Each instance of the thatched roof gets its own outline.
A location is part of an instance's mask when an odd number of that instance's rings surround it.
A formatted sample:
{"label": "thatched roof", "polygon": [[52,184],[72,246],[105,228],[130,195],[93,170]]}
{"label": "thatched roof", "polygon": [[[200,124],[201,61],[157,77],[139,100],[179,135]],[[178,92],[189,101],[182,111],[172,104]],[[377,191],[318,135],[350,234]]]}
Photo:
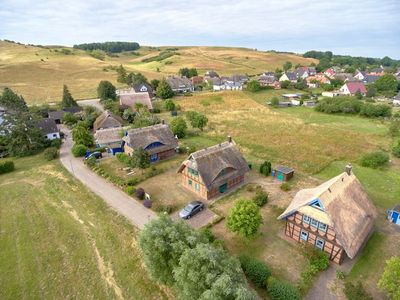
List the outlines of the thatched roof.
{"label": "thatched roof", "polygon": [[[350,258],[355,256],[364,243],[373,227],[377,212],[367,194],[354,174],[350,171],[350,175],[345,172],[335,177],[315,188],[300,190],[296,195],[289,206],[278,218],[283,219],[298,211],[311,217],[332,227],[336,234],[337,238]],[[309,206],[315,199],[319,199],[323,206],[323,210]]]}
{"label": "thatched roof", "polygon": [[140,92],[138,93],[122,94],[118,97],[120,97],[120,105],[128,106],[134,108],[135,104],[137,103],[141,104],[149,109],[153,109],[152,103],[150,98],[149,93],[146,93]]}
{"label": "thatched roof", "polygon": [[93,125],[93,128],[95,132],[99,129],[104,128],[102,129],[109,128],[121,127],[123,123],[123,122],[122,118],[111,113],[110,111],[106,110],[96,119]]}
{"label": "thatched roof", "polygon": [[118,142],[122,142],[122,138],[123,134],[121,136],[121,132],[123,133],[125,132],[123,131],[128,129],[128,127],[116,127],[118,128],[113,128],[101,129],[97,130],[94,136],[97,145],[104,145]]}
{"label": "thatched roof", "polygon": [[148,146],[153,143],[159,142],[164,145],[154,148],[146,150],[150,154],[157,153],[168,150],[178,148],[178,142],[167,124],[158,124],[156,125],[150,126],[142,128],[137,128],[128,130],[127,135],[123,139],[128,145],[130,147],[134,149],[142,148],[144,149]]}
{"label": "thatched roof", "polygon": [[[198,171],[207,189],[209,190],[226,180],[226,177],[236,177],[244,174],[249,171],[248,164],[241,154],[233,141],[228,141],[223,143],[197,151],[191,154],[187,160],[183,162],[178,171],[179,173],[186,167],[190,167],[190,168]],[[226,176],[219,176],[223,170],[228,169]]]}

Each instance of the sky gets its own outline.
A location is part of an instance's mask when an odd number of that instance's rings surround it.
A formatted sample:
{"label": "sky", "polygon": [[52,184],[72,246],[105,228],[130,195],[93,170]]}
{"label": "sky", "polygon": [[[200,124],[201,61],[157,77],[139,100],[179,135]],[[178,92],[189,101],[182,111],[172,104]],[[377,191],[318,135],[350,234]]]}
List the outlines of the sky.
{"label": "sky", "polygon": [[167,0],[115,0],[101,1],[89,0],[0,0],[0,39],[7,39],[25,43],[48,45],[60,45],[71,46],[78,43],[109,41],[135,41],[143,45],[160,46],[164,45],[173,46],[195,45],[216,46],[234,46],[301,53],[310,50],[332,51],[336,54],[377,57],[389,56],[400,60],[400,0],[263,0],[236,0],[232,1],[208,0],[197,1]]}

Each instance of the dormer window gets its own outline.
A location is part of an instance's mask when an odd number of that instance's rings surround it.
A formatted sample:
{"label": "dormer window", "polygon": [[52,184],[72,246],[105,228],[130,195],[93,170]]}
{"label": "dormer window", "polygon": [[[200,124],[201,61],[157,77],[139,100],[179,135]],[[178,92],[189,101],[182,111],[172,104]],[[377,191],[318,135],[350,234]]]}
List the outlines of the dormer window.
{"label": "dormer window", "polygon": [[325,210],[323,205],[319,199],[317,199],[313,201],[310,205],[311,206],[318,209],[322,211],[326,211]]}

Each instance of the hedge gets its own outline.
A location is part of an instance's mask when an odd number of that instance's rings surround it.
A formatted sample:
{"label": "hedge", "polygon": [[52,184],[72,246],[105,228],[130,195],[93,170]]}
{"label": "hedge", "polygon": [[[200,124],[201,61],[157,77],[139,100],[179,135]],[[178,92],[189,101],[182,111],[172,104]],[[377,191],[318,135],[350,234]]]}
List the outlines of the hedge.
{"label": "hedge", "polygon": [[271,273],[267,265],[261,261],[255,258],[249,256],[243,255],[239,257],[239,259],[242,268],[244,272],[247,276],[256,286],[261,288],[265,288],[267,283],[267,279],[271,276]]}
{"label": "hedge", "polygon": [[8,173],[14,171],[15,168],[14,163],[15,162],[10,161],[6,161],[4,162],[0,162],[0,174],[3,174]]}
{"label": "hedge", "polygon": [[386,153],[378,151],[379,152],[375,152],[364,155],[361,159],[361,164],[363,167],[367,167],[375,169],[381,166],[387,165],[389,161],[389,155]]}
{"label": "hedge", "polygon": [[46,149],[45,149],[43,153],[45,159],[49,161],[56,159],[59,155],[58,150],[56,147],[50,147]]}
{"label": "hedge", "polygon": [[73,157],[81,157],[85,155],[87,150],[87,147],[84,145],[80,144],[76,144],[72,147],[72,151],[71,149],[73,155],[75,156]]}
{"label": "hedge", "polygon": [[299,293],[295,286],[294,286],[287,282],[278,280],[272,277],[270,277],[267,282],[269,295],[272,300],[300,300],[301,298]]}

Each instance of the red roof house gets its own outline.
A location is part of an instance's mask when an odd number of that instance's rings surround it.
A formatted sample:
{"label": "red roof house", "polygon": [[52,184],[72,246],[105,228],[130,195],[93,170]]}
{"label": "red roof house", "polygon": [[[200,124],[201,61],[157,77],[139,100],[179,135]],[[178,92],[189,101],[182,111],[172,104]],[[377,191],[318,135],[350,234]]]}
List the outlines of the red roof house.
{"label": "red roof house", "polygon": [[363,82],[347,82],[339,90],[341,94],[346,95],[354,95],[358,92],[365,96],[367,92],[366,88]]}

